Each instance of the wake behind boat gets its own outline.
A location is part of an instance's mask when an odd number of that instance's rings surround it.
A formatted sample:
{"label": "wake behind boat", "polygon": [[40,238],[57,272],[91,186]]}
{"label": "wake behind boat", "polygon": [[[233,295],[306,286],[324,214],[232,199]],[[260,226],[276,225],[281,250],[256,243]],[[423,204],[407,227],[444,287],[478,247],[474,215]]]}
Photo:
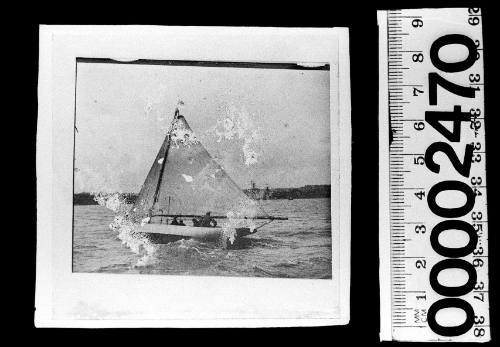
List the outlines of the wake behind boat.
{"label": "wake behind boat", "polygon": [[155,243],[165,243],[192,238],[207,241],[215,241],[222,240],[224,244],[237,242],[240,238],[253,234],[262,226],[276,220],[284,220],[288,218],[270,216],[262,210],[255,200],[249,198],[214,159],[210,155],[193,133],[186,120],[177,108],[171,126],[147,176],[135,203],[129,213],[129,218],[141,224],[135,231]]}

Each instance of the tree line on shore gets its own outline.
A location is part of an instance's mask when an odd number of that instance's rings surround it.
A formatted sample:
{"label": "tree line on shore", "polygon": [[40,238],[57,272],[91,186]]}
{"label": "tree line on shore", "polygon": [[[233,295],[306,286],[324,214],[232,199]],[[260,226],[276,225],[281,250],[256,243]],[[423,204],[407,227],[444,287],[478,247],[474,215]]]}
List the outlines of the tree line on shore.
{"label": "tree line on shore", "polygon": [[[257,188],[245,189],[244,191],[246,195],[256,200],[267,200],[286,199],[290,200],[297,199],[322,198],[330,198],[331,194],[331,185],[308,185],[297,188]],[[95,205],[97,204],[92,193],[86,192],[74,193],[73,204],[76,205]],[[121,194],[125,201],[130,204],[134,203],[137,197],[137,193],[126,193]]]}

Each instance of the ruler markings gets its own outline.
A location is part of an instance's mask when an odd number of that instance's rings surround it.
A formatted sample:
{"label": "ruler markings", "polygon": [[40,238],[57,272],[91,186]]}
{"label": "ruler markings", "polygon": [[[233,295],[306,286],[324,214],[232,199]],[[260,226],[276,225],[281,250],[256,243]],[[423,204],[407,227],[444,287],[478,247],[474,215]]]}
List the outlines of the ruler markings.
{"label": "ruler markings", "polygon": [[[385,101],[390,121],[391,142],[389,148],[387,161],[388,165],[388,224],[389,242],[386,247],[388,251],[388,274],[391,288],[389,297],[391,319],[389,332],[392,339],[422,341],[453,340],[434,333],[427,324],[426,317],[429,307],[440,298],[429,285],[429,270],[443,258],[430,249],[429,236],[431,230],[441,219],[430,214],[427,203],[427,195],[431,186],[448,178],[448,167],[439,175],[432,174],[425,166],[416,166],[429,144],[435,140],[437,134],[425,120],[424,111],[431,110],[428,104],[428,85],[421,80],[430,72],[436,71],[445,78],[449,76],[433,67],[429,58],[430,43],[445,34],[438,31],[445,29],[433,24],[437,20],[433,12],[442,13],[437,10],[390,10],[385,12],[386,62],[385,73],[387,92]],[[468,219],[476,225],[482,225],[483,231],[478,233],[479,242],[486,242],[488,233],[486,213],[485,191],[483,162],[472,164],[469,178],[462,179],[474,189],[481,189],[482,197],[477,196],[473,211],[482,212],[483,220],[472,220],[470,213],[461,219]],[[477,268],[478,281],[485,282],[485,290],[473,290],[465,296],[473,306],[476,315],[487,315],[487,307],[471,300],[473,295],[488,295],[486,283],[488,254],[486,248],[483,254],[469,254],[465,259],[485,260],[485,268]],[[482,116],[471,118],[471,130],[467,124],[462,126],[462,140],[453,147],[474,141],[484,145],[484,110]],[[474,329],[487,329],[488,325],[475,324],[459,341],[483,341],[489,339],[489,330],[484,333]],[[483,90],[477,89],[475,103],[469,100],[461,101],[462,109],[481,107]],[[479,39],[478,51],[482,51],[480,25],[476,27],[467,24],[467,18],[464,25],[473,39]],[[468,82],[468,70],[461,84],[483,89],[482,81]],[[457,13],[441,25],[445,26],[460,19],[459,14],[468,9],[452,9]],[[482,74],[482,54],[472,71]],[[472,184],[469,179],[482,176],[483,184]],[[484,148],[473,148],[473,155],[485,155]],[[426,227],[426,234],[416,233],[419,227]],[[425,196],[418,199],[412,195],[424,192]],[[482,17],[474,12],[465,18]],[[449,107],[439,100],[437,104],[443,108]],[[482,122],[474,129],[476,121]],[[421,130],[420,122],[426,126]],[[444,163],[438,162],[444,169]],[[424,63],[419,61],[421,55]],[[452,82],[461,83],[457,79]],[[447,141],[441,137],[440,141]]]}

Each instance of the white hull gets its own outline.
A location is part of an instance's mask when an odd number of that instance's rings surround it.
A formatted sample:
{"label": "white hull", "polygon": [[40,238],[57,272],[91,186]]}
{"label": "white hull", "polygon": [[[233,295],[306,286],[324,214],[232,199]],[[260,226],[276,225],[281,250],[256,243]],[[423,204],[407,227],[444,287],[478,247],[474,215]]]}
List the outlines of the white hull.
{"label": "white hull", "polygon": [[[143,233],[150,237],[151,240],[156,243],[166,243],[175,241],[181,239],[195,239],[209,241],[214,241],[221,240],[223,235],[223,229],[220,227],[203,227],[183,226],[163,224],[156,224],[153,223],[149,224],[145,224],[137,229],[136,232]],[[251,234],[250,229],[248,228],[236,228],[236,235],[237,238]]]}

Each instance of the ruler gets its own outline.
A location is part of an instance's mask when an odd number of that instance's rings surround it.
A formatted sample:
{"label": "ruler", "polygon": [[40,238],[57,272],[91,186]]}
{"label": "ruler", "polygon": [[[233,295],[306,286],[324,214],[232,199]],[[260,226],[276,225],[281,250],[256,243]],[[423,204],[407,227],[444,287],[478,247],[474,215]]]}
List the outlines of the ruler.
{"label": "ruler", "polygon": [[482,36],[482,14],[480,8],[457,8],[453,9],[418,9],[379,11],[378,15],[380,51],[379,65],[380,197],[380,277],[381,299],[381,339],[404,341],[472,341],[483,342],[490,341],[488,275],[488,241],[487,192],[485,162],[483,41]]}

